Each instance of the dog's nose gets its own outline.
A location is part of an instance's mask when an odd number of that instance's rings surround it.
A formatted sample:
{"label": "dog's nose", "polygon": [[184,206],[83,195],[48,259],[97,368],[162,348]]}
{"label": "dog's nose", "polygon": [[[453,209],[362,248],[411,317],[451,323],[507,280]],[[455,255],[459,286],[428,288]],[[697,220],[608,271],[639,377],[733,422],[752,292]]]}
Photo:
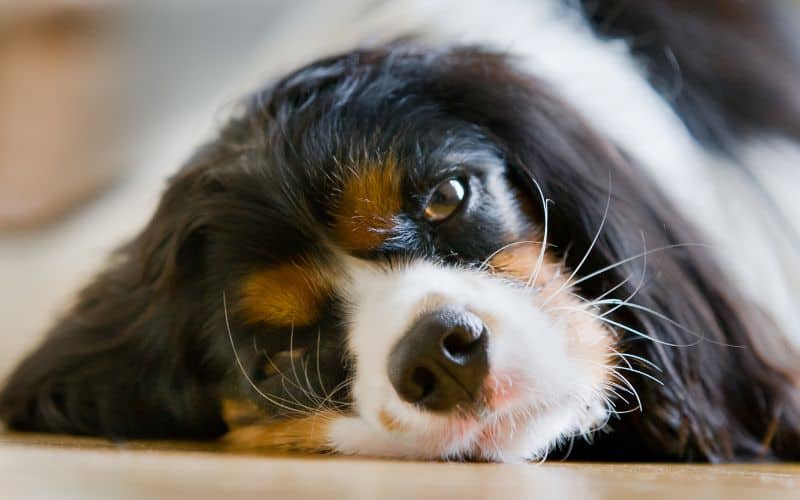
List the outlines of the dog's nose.
{"label": "dog's nose", "polygon": [[488,336],[485,324],[475,315],[462,309],[444,308],[426,314],[417,321],[395,346],[389,356],[388,375],[398,395],[404,400],[431,411],[444,412],[451,410],[460,404],[468,404],[474,401],[488,371]]}

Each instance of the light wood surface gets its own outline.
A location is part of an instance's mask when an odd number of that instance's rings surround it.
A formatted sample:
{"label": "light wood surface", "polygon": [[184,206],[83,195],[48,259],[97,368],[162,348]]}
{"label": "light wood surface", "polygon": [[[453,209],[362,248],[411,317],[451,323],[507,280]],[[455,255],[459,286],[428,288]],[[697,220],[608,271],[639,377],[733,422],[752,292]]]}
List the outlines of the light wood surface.
{"label": "light wood surface", "polygon": [[4,499],[31,498],[98,499],[166,498],[209,499],[245,498],[276,499],[314,498],[371,500],[385,498],[437,499],[441,498],[502,500],[514,498],[651,500],[655,498],[712,499],[800,499],[800,465],[775,464],[763,465],[734,465],[590,464],[558,463],[514,465],[399,462],[338,457],[232,455],[216,451],[213,445],[162,443],[132,443],[116,446],[99,440],[46,436],[9,434],[0,436],[0,495]]}

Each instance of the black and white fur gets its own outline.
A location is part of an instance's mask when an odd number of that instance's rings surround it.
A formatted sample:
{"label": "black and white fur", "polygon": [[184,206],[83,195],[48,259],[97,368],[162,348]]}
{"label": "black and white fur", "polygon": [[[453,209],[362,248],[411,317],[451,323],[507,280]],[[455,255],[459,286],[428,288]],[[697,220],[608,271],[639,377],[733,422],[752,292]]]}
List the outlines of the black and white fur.
{"label": "black and white fur", "polygon": [[[314,62],[255,95],[243,111],[173,179],[151,224],[82,295],[77,307],[55,327],[49,340],[19,367],[0,398],[0,415],[16,428],[124,437],[217,437],[236,428],[221,415],[221,400],[249,398],[265,406],[267,428],[292,401],[306,411],[339,400],[336,417],[325,422],[320,448],[344,453],[413,458],[471,458],[501,461],[531,460],[569,451],[574,458],[706,460],[799,459],[800,397],[798,390],[797,278],[800,273],[793,198],[780,193],[800,179],[794,162],[800,157],[800,52],[790,26],[790,6],[775,2],[659,0],[627,1],[408,2],[367,5],[369,16],[354,31],[375,37],[375,47]],[[366,164],[384,162],[390,150],[404,160],[401,171],[423,183],[432,170],[478,164],[488,219],[423,246],[416,222],[406,212],[388,242],[366,254],[349,252],[328,237],[322,212],[337,205],[334,194]],[[387,354],[430,301],[472,309],[501,334],[493,337],[490,359],[495,386],[516,395],[508,402],[464,419],[427,413],[398,399],[385,375]],[[317,329],[268,336],[227,308],[228,292],[260,264],[289,262],[299,249],[319,259],[334,290]],[[490,275],[482,264],[495,252],[518,242],[531,226],[548,256],[530,270],[534,286],[546,260],[557,288],[555,296]],[[270,355],[302,348],[314,356],[298,361],[307,386],[303,395],[255,376],[259,359],[239,353],[261,341]],[[610,357],[589,360],[576,354],[613,339]],[[626,371],[622,387],[596,375],[598,364],[606,375]],[[415,34],[415,44],[384,46],[377,42]],[[571,293],[575,302],[548,309],[548,304]],[[586,312],[587,321],[575,323],[575,310]],[[515,237],[493,235],[487,224]],[[387,412],[397,429],[381,421]],[[329,390],[347,388],[335,399]]]}

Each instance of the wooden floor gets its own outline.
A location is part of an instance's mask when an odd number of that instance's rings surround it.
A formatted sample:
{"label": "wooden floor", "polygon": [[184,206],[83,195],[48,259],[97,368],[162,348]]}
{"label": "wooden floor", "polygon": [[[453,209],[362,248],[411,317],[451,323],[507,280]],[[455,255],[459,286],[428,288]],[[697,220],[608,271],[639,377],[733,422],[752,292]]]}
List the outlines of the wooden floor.
{"label": "wooden floor", "polygon": [[252,456],[223,454],[208,446],[134,443],[118,446],[95,440],[33,435],[0,435],[0,499],[48,498],[77,499],[187,498],[192,500],[247,498],[291,500],[296,498],[355,499],[371,500],[385,498],[436,499],[442,498],[503,500],[516,498],[648,500],[663,498],[696,499],[800,499],[800,465],[732,465],[728,466],[636,464],[577,464],[559,463],[515,465],[400,462],[334,457],[282,456]]}

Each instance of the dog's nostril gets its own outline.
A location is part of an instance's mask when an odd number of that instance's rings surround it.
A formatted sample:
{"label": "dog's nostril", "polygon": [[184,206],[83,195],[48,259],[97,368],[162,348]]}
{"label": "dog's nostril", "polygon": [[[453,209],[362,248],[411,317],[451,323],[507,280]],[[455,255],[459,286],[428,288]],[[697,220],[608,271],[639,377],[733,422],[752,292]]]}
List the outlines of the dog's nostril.
{"label": "dog's nostril", "polygon": [[435,376],[432,371],[424,367],[418,367],[413,370],[411,377],[412,382],[416,389],[418,389],[417,393],[414,398],[416,400],[422,399],[430,395],[434,391],[435,385]]}
{"label": "dog's nostril", "polygon": [[446,333],[442,340],[442,346],[446,353],[455,360],[462,360],[468,357],[479,348],[483,337],[483,331],[476,337],[474,332],[461,327],[457,327]]}

